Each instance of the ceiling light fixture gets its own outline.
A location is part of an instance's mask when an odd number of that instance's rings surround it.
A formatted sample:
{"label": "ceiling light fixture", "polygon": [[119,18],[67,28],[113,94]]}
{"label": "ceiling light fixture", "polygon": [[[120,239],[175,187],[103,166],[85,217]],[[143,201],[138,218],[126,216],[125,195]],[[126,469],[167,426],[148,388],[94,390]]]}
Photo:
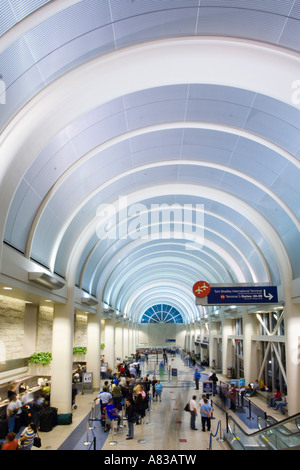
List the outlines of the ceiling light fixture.
{"label": "ceiling light fixture", "polygon": [[28,279],[33,282],[38,284],[41,286],[54,290],[60,289],[65,286],[65,283],[59,280],[51,274],[43,272],[29,272],[28,275]]}

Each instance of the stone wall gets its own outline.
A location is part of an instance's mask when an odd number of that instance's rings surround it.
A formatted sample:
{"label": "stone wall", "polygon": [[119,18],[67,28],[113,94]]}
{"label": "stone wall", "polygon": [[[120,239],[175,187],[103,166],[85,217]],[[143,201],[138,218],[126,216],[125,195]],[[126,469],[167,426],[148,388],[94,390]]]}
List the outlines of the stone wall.
{"label": "stone wall", "polygon": [[0,296],[0,361],[5,362],[9,360],[23,357],[24,323],[24,312],[25,306],[24,301],[21,301],[4,296]]}
{"label": "stone wall", "polygon": [[[26,357],[24,353],[24,322],[25,302],[5,296],[0,296],[0,363],[5,363],[6,361]],[[36,323],[36,335],[35,344],[32,344],[32,352],[52,352],[52,338],[53,316],[53,308],[50,306],[37,306],[38,312]],[[87,314],[76,314],[74,317],[74,346],[87,346]]]}

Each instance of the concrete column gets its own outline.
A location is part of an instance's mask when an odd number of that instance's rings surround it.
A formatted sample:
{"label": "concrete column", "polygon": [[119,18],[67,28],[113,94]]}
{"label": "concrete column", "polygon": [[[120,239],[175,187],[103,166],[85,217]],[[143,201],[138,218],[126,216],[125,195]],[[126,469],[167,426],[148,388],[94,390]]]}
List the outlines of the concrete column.
{"label": "concrete column", "polygon": [[128,355],[128,323],[127,319],[123,318],[123,358],[121,359],[125,360],[125,359]]}
{"label": "concrete column", "polygon": [[300,388],[300,304],[298,303],[293,304],[291,298],[285,297],[284,319],[285,323],[286,349],[286,361],[287,383],[288,407],[290,416],[300,411],[300,396],[299,392]]}
{"label": "concrete column", "polygon": [[255,381],[258,377],[259,370],[258,369],[258,358],[257,345],[256,341],[252,341],[252,336],[258,334],[257,327],[258,322],[255,314],[247,313],[247,307],[243,307],[243,341],[244,363],[244,369],[245,383],[247,384]]}
{"label": "concrete column", "polygon": [[131,354],[133,350],[132,346],[133,342],[132,322],[132,321],[133,320],[129,320],[128,323],[128,356],[132,357],[131,356]]}
{"label": "concrete column", "polygon": [[215,322],[210,322],[209,325],[209,363],[210,367],[216,368],[215,367],[217,363],[217,342],[216,338],[217,332],[217,323]]}
{"label": "concrete column", "polygon": [[87,371],[93,373],[93,390],[100,390],[100,362],[101,350],[100,346],[101,342],[101,316],[100,312],[95,313],[97,314],[88,313],[87,334],[87,350],[86,357],[87,367]]}
{"label": "concrete column", "polygon": [[116,361],[118,357],[119,358],[121,362],[122,359],[122,347],[123,349],[122,340],[122,322],[118,317],[118,319],[115,323],[115,359]]}
{"label": "concrete column", "polygon": [[112,317],[113,318],[106,319],[105,324],[105,357],[107,363],[108,361],[108,367],[112,369],[114,372],[115,362],[115,315],[113,312]]}
{"label": "concrete column", "polygon": [[123,316],[121,322],[121,327],[122,331],[121,336],[122,345],[121,350],[121,359],[123,362],[125,355],[125,321]]}
{"label": "concrete column", "polygon": [[233,334],[232,333],[232,323],[231,319],[223,319],[222,322],[222,373],[223,375],[227,375],[227,369],[228,367],[232,367],[232,353],[231,346],[228,350],[228,336]]}
{"label": "concrete column", "polygon": [[52,352],[52,356],[51,371],[52,375],[51,380],[51,406],[58,408],[58,413],[71,413],[72,409],[72,394],[71,396],[72,385],[73,344],[74,317],[73,289],[70,288],[67,303],[65,304],[55,304],[54,308],[53,323]]}
{"label": "concrete column", "polygon": [[28,357],[35,352],[37,335],[38,308],[38,306],[30,304],[25,304],[24,317],[24,332],[23,353],[23,357]]}

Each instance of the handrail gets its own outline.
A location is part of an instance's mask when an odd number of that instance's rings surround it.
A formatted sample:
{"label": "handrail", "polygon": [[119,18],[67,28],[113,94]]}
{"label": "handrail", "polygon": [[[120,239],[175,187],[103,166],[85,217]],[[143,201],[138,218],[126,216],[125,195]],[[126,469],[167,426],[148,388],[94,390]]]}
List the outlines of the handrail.
{"label": "handrail", "polygon": [[288,422],[300,417],[300,413],[297,413],[291,416],[286,418],[283,420],[273,424],[264,429],[260,429],[251,433],[246,432],[244,428],[234,419],[232,415],[230,415],[226,412],[228,416],[237,426],[242,432],[245,436],[250,437],[258,435],[262,433],[270,430],[279,426],[279,425],[283,425]]}

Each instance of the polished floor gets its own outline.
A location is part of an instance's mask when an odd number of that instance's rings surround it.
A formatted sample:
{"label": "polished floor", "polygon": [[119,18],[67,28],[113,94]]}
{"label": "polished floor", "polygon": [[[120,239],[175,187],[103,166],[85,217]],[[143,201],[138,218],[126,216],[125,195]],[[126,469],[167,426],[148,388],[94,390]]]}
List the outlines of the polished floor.
{"label": "polished floor", "polygon": [[[134,427],[134,439],[126,440],[127,431],[126,420],[121,421],[122,425],[116,434],[105,433],[98,418],[98,407],[95,408],[94,400],[97,396],[98,392],[77,395],[76,400],[77,408],[73,410],[73,421],[71,425],[56,425],[51,432],[39,432],[42,440],[42,445],[41,449],[31,448],[35,451],[50,450],[74,450],[78,451],[100,450],[114,452],[139,450],[146,451],[160,450],[181,452],[188,451],[221,450],[229,450],[229,446],[222,438],[222,431],[225,427],[225,414],[218,406],[214,406],[213,418],[211,422],[211,432],[201,430],[200,415],[196,419],[196,426],[199,430],[195,431],[190,429],[190,415],[183,410],[186,403],[194,394],[199,402],[203,392],[202,382],[199,391],[195,390],[195,385],[193,380],[194,368],[186,365],[180,357],[169,358],[171,367],[177,370],[177,377],[167,373],[160,377],[163,384],[162,402],[152,402],[150,409],[141,425]],[[155,367],[156,359],[151,357],[147,364],[143,364],[142,375],[150,374],[151,379],[156,372]],[[210,370],[201,370],[201,382],[207,381]],[[253,421],[244,420],[243,426],[251,425],[253,430]],[[256,402],[262,407],[267,405],[257,397]],[[218,373],[220,379],[229,380]],[[276,415],[277,420],[281,417]]]}

